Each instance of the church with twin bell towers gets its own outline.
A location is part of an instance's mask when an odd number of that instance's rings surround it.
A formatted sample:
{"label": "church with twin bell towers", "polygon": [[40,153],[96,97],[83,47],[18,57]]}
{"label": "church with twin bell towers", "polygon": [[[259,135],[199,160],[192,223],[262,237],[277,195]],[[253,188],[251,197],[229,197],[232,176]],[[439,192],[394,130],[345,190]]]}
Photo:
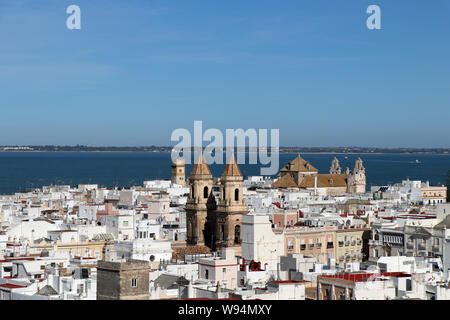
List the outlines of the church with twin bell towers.
{"label": "church with twin bell towers", "polygon": [[208,247],[212,250],[217,250],[223,247],[236,247],[237,251],[240,251],[241,242],[242,216],[249,213],[243,197],[243,177],[237,164],[233,153],[226,165],[221,177],[218,180],[220,195],[217,200],[212,191],[214,179],[201,153],[193,167],[189,180],[190,193],[185,207],[187,228],[187,246],[204,245]]}

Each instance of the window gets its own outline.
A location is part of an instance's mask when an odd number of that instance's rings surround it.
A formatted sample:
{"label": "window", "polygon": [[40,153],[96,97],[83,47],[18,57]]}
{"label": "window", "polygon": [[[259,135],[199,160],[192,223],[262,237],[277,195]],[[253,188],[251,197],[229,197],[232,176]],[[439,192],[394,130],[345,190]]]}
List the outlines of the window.
{"label": "window", "polygon": [[239,190],[237,187],[235,190],[235,201],[239,201]]}
{"label": "window", "polygon": [[207,270],[205,270],[205,279],[208,279],[209,277],[209,271]]}
{"label": "window", "polygon": [[328,236],[327,248],[332,248],[334,247],[333,242],[332,236]]}
{"label": "window", "polygon": [[320,249],[322,245],[321,243],[321,239],[319,238],[317,238],[317,242],[316,247]]}
{"label": "window", "polygon": [[137,287],[137,280],[138,279],[134,278],[132,279],[131,280],[131,286],[133,287]]}
{"label": "window", "polygon": [[124,227],[128,227],[129,224],[128,221],[123,221],[123,225]]}
{"label": "window", "polygon": [[204,198],[208,198],[208,194],[209,196],[208,192],[209,194],[208,190],[209,191],[207,186],[205,186],[204,189]]}
{"label": "window", "polygon": [[221,269],[223,270],[223,273],[226,273],[226,268]]}
{"label": "window", "polygon": [[83,293],[84,291],[84,286],[83,284],[79,284],[77,290],[77,294],[79,295]]}
{"label": "window", "polygon": [[293,250],[294,247],[293,242],[290,238],[288,241],[288,250]]}
{"label": "window", "polygon": [[240,235],[240,225],[236,225],[235,227],[235,231],[234,242],[235,244],[239,244],[241,242]]}
{"label": "window", "polygon": [[152,263],[155,259],[155,256],[153,255],[150,256],[150,260]]}

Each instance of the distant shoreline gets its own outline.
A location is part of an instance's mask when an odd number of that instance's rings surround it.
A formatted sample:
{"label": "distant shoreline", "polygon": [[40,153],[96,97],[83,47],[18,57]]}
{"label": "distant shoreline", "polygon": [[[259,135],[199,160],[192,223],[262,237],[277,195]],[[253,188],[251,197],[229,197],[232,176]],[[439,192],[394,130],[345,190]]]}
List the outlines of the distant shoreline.
{"label": "distant shoreline", "polygon": [[[300,151],[279,151],[279,154],[324,154],[348,155],[363,154],[369,154],[380,155],[384,154],[407,155],[450,155],[450,152],[426,152],[412,151],[408,152],[404,151],[380,152],[370,152],[366,151],[354,152],[343,152],[321,151],[314,152]],[[90,151],[86,150],[0,150],[0,153],[64,153],[62,152],[69,153],[152,153],[169,154],[172,152],[163,150],[153,151],[127,150],[94,150]],[[245,151],[246,155],[251,152]]]}

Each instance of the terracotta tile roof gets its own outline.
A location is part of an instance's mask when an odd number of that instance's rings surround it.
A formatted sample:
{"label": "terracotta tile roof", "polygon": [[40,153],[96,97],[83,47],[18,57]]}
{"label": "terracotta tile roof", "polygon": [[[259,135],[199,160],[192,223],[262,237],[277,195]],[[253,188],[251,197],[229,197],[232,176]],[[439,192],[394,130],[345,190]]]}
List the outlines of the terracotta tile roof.
{"label": "terracotta tile roof", "polygon": [[[347,185],[347,175],[345,174],[318,174],[317,177],[317,188],[334,187],[346,187]],[[314,188],[315,183],[315,179],[314,176],[306,176],[300,184],[301,189],[302,188]]]}
{"label": "terracotta tile roof", "polygon": [[234,154],[232,154],[229,161],[228,162],[225,167],[223,172],[222,177],[229,176],[242,176],[242,175],[238,166],[235,159]]}
{"label": "terracotta tile roof", "polygon": [[191,173],[191,177],[193,175],[211,175],[211,173],[207,164],[204,158],[203,153],[201,153],[198,158],[196,163],[194,165]]}
{"label": "terracotta tile roof", "polygon": [[299,156],[290,162],[283,168],[280,170],[280,174],[282,172],[293,172],[291,171],[298,172],[318,172],[318,170],[307,161],[305,160],[299,155]]}
{"label": "terracotta tile roof", "polygon": [[298,188],[298,186],[294,180],[294,178],[289,174],[284,174],[281,178],[272,184],[272,188]]}

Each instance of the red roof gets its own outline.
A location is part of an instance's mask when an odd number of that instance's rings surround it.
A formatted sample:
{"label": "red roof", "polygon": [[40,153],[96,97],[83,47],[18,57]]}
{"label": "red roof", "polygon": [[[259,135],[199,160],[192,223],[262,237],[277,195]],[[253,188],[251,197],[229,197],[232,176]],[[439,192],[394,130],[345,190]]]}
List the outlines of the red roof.
{"label": "red roof", "polygon": [[347,281],[360,282],[371,280],[375,280],[380,277],[410,277],[411,275],[406,273],[400,272],[388,272],[384,273],[361,273],[347,274],[325,275],[320,276],[320,277],[325,278],[331,278],[347,280]]}
{"label": "red roof", "polygon": [[20,260],[33,261],[36,259],[34,258],[29,258],[15,257],[11,257],[9,258],[5,258],[7,259],[0,260],[0,263],[10,262],[19,260],[20,262]]}
{"label": "red roof", "polygon": [[16,288],[26,288],[26,286],[19,285],[8,283],[4,283],[6,284],[0,284],[0,287],[5,288],[15,289]]}

